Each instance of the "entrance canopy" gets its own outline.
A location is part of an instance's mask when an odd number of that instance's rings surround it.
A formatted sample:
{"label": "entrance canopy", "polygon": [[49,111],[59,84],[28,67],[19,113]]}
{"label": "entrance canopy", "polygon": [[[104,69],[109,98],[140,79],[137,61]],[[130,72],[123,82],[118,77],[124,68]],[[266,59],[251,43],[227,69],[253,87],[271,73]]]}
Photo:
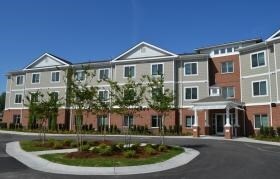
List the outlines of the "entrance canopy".
{"label": "entrance canopy", "polygon": [[241,102],[227,99],[221,96],[211,96],[206,98],[205,98],[192,103],[194,111],[195,110],[200,110],[217,109],[229,109],[233,108],[243,110],[242,108],[243,104]]}

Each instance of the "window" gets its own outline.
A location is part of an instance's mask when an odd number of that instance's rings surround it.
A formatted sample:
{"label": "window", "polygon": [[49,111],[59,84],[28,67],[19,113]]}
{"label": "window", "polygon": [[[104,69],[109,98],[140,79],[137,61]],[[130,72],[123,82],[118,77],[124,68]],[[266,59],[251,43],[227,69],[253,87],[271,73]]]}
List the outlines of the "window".
{"label": "window", "polygon": [[211,87],[210,90],[210,96],[220,96],[220,88],[218,87]]}
{"label": "window", "polygon": [[268,125],[268,115],[266,114],[256,114],[255,117],[255,128],[267,127]]}
{"label": "window", "polygon": [[31,102],[39,102],[38,95],[38,93],[31,93]]}
{"label": "window", "polygon": [[219,50],[217,49],[215,50],[214,51],[214,55],[218,55],[219,54]]}
{"label": "window", "polygon": [[124,77],[135,77],[135,66],[125,66],[124,69]]}
{"label": "window", "polygon": [[51,72],[51,81],[54,82],[59,82],[60,80],[60,72]]}
{"label": "window", "polygon": [[32,83],[39,83],[40,81],[40,74],[39,73],[35,73],[33,74],[32,75]]}
{"label": "window", "polygon": [[157,127],[161,127],[162,120],[162,116],[153,115],[151,121],[151,126],[156,128]]}
{"label": "window", "polygon": [[223,97],[228,98],[234,98],[234,88],[232,87],[223,87],[222,90]]}
{"label": "window", "polygon": [[97,126],[100,126],[98,127],[108,125],[108,120],[107,115],[100,115],[98,116],[97,117]]}
{"label": "window", "polygon": [[190,88],[185,88],[185,100],[191,100],[198,99],[197,88],[198,87],[192,87]]}
{"label": "window", "polygon": [[194,124],[194,116],[186,116],[186,123],[185,123],[187,128],[191,128]]}
{"label": "window", "polygon": [[21,116],[17,114],[15,115],[13,115],[13,123],[16,124],[20,124],[20,122]]}
{"label": "window", "polygon": [[75,74],[75,80],[78,81],[84,81],[85,79],[85,72],[83,71],[77,71]]}
{"label": "window", "polygon": [[227,53],[231,53],[232,52],[232,48],[230,47],[231,48],[227,48]]}
{"label": "window", "polygon": [[193,75],[197,74],[197,63],[185,63],[184,67],[185,65],[185,75]]}
{"label": "window", "polygon": [[233,62],[231,61],[227,61],[229,62],[223,62],[221,66],[221,72],[224,73],[232,73],[233,71]]}
{"label": "window", "polygon": [[51,98],[56,101],[58,100],[58,92],[52,92],[51,94]]}
{"label": "window", "polygon": [[15,97],[15,103],[18,104],[22,103],[22,94],[16,94]]}
{"label": "window", "polygon": [[100,69],[99,72],[99,78],[100,80],[104,80],[109,78],[109,69]]}
{"label": "window", "polygon": [[253,96],[260,96],[267,95],[267,88],[266,81],[256,81],[258,82],[253,82]]}
{"label": "window", "polygon": [[152,64],[152,75],[162,75],[163,73],[163,64]]}
{"label": "window", "polygon": [[126,127],[131,127],[133,124],[133,116],[124,116],[123,126]]}
{"label": "window", "polygon": [[220,49],[220,53],[223,54],[225,54],[225,49]]}
{"label": "window", "polygon": [[108,91],[104,90],[103,91],[99,91],[99,99],[102,101],[108,101],[109,97],[109,95]]}
{"label": "window", "polygon": [[252,68],[261,67],[261,66],[265,66],[265,57],[264,52],[258,52],[260,53],[251,54],[251,58]]}
{"label": "window", "polygon": [[19,75],[21,76],[17,76],[16,79],[16,85],[22,85],[23,83],[23,75]]}

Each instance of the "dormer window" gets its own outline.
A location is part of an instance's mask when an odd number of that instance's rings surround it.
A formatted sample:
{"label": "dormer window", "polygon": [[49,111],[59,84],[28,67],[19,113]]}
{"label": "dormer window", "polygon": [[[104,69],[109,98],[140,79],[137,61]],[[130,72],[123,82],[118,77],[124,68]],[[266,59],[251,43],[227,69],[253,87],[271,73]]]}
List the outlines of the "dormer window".
{"label": "dormer window", "polygon": [[210,96],[220,96],[221,92],[221,89],[218,87],[211,87],[210,90]]}

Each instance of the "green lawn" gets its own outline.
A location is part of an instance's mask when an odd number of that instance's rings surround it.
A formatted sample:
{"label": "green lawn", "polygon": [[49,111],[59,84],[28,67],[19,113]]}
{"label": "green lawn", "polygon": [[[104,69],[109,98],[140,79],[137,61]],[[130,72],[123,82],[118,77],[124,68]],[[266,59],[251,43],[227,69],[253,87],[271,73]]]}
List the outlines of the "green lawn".
{"label": "green lawn", "polygon": [[96,156],[92,158],[81,159],[77,159],[77,158],[73,159],[65,157],[65,154],[50,154],[42,155],[41,157],[50,161],[62,164],[77,166],[82,166],[99,167],[103,167],[124,166],[132,166],[148,164],[156,163],[164,161],[169,159],[183,152],[185,150],[182,148],[173,147],[167,151],[154,156],[150,156],[146,158],[126,158],[122,156]]}
{"label": "green lawn", "polygon": [[258,140],[269,141],[276,142],[280,142],[280,137],[279,136],[271,137],[266,136],[268,137],[262,136],[255,136],[254,139]]}
{"label": "green lawn", "polygon": [[41,143],[41,141],[30,140],[26,140],[24,141],[20,141],[20,145],[22,149],[28,152],[36,151],[51,150],[52,150],[52,148],[48,148],[50,147],[40,145]]}

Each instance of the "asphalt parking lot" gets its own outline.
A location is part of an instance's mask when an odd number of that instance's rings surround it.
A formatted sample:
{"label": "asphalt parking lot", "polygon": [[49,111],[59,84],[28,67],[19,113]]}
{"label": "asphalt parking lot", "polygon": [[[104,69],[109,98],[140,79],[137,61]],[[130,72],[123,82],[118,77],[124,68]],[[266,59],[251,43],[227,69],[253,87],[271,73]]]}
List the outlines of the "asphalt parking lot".
{"label": "asphalt parking lot", "polygon": [[[187,139],[179,138],[177,139],[166,139],[166,143],[172,145],[178,145],[193,148],[199,151],[200,155],[188,164],[180,167],[162,172],[158,172],[154,173],[137,175],[117,176],[82,176],[82,178],[135,178],[133,179],[142,178],[172,178],[181,179],[194,178],[198,179],[213,178],[236,178],[240,179],[244,178],[249,179],[259,179],[257,178],[275,179],[280,177],[279,169],[280,165],[280,147],[267,145],[238,142],[217,140],[197,139]],[[36,138],[36,136],[23,136],[8,134],[0,134],[0,178],[3,179],[9,178],[26,179],[65,178],[81,178],[81,176],[60,175],[41,172],[32,170],[6,154],[5,149],[6,142]],[[157,138],[147,138],[133,137],[133,140],[137,141],[158,143],[161,139]],[[122,141],[124,137],[106,137],[110,140],[115,140]],[[87,137],[93,140],[100,138],[98,137]]]}

